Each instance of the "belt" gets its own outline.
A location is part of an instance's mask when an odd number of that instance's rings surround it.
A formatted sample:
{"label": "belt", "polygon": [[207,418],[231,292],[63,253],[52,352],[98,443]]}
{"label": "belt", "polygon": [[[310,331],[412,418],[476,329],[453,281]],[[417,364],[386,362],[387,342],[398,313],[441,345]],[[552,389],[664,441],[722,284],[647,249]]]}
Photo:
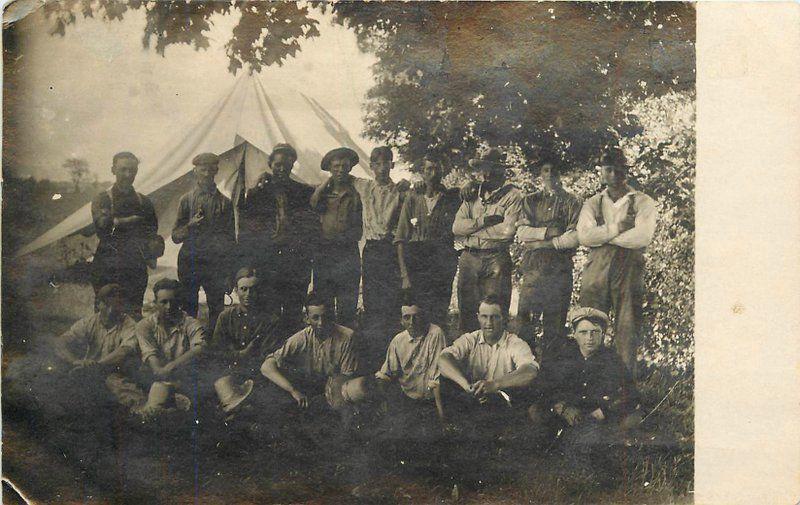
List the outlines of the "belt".
{"label": "belt", "polygon": [[500,248],[490,249],[481,249],[466,247],[464,247],[462,251],[477,254],[489,254],[503,252],[508,252],[508,249],[504,247]]}
{"label": "belt", "polygon": [[370,239],[366,240],[366,243],[386,243],[393,244],[393,239],[388,237],[387,238],[379,239]]}

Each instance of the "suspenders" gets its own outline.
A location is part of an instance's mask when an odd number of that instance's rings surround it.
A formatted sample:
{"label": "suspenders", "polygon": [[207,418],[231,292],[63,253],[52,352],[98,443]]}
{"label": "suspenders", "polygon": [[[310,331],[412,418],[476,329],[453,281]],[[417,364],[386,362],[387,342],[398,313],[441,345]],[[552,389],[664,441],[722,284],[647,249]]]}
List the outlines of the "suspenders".
{"label": "suspenders", "polygon": [[[602,226],[606,223],[603,214],[603,195],[601,192],[599,202],[599,209],[597,214],[596,219],[597,226]],[[628,198],[629,198],[629,206],[627,210],[628,216],[635,218],[636,213],[635,212],[634,204],[635,200],[634,194],[630,194]]]}

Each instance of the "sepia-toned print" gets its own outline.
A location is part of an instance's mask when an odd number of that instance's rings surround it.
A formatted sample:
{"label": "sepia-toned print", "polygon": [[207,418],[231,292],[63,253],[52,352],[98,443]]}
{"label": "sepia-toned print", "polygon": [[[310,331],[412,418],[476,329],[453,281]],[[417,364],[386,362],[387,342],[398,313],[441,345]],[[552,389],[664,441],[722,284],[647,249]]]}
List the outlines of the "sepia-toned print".
{"label": "sepia-toned print", "polygon": [[199,2],[60,0],[41,4],[19,0],[5,7],[3,31],[3,153],[2,382],[4,494],[36,503],[679,503],[694,501],[695,5],[675,2]]}

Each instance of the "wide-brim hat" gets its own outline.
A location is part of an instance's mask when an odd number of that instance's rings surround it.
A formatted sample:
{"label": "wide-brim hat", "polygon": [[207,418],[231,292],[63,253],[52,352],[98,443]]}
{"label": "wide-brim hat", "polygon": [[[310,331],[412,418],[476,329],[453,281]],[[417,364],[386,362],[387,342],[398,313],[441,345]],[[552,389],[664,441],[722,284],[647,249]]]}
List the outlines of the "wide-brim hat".
{"label": "wide-brim hat", "polygon": [[604,322],[607,328],[610,324],[610,320],[608,315],[604,312],[591,307],[575,307],[570,312],[568,316],[568,320],[573,329],[577,323],[584,319],[598,319]]}
{"label": "wide-brim hat", "polygon": [[338,375],[330,377],[326,383],[325,392],[326,399],[328,403],[332,408],[336,409],[348,403],[356,403],[364,400],[369,397],[371,386],[369,377],[360,377],[352,379],[344,375]]}
{"label": "wide-brim hat", "polygon": [[146,402],[142,405],[134,409],[134,412],[143,416],[152,416],[159,413],[173,411],[177,410],[182,411],[189,411],[191,407],[191,400],[183,394],[175,393],[173,384],[166,382],[156,381],[151,385]]}
{"label": "wide-brim hat", "polygon": [[233,411],[242,404],[253,391],[254,383],[252,379],[245,380],[242,385],[235,384],[233,376],[228,375],[217,379],[214,383],[214,387],[221,404],[222,409],[225,413],[229,413]]}
{"label": "wide-brim hat", "polygon": [[339,147],[326,153],[321,162],[321,170],[325,171],[329,171],[329,167],[330,163],[334,158],[345,157],[350,161],[351,168],[359,163],[359,155],[353,150],[346,147]]}
{"label": "wide-brim hat", "polygon": [[496,167],[501,168],[506,168],[510,166],[507,162],[504,154],[498,148],[492,148],[482,154],[478,157],[469,160],[469,166],[474,169],[479,170],[479,169]]}

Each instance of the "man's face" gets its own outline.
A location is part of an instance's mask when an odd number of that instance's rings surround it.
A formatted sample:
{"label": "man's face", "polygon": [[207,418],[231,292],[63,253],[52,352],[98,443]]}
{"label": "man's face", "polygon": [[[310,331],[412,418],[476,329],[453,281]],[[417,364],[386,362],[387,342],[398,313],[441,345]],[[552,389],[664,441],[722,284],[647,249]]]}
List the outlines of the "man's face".
{"label": "man's face", "polygon": [[441,181],[441,168],[438,164],[434,162],[426,159],[422,168],[422,177],[426,184],[431,185],[438,185]]}
{"label": "man's face", "polygon": [[240,306],[246,309],[251,308],[257,300],[258,294],[258,278],[252,276],[239,279],[237,283],[236,291]]}
{"label": "man's face", "polygon": [[321,336],[327,336],[333,327],[333,321],[329,315],[325,305],[309,305],[306,310],[306,323],[313,328],[316,333]]}
{"label": "man's face", "polygon": [[273,155],[270,165],[273,175],[277,179],[285,180],[289,178],[293,167],[294,161],[292,157],[283,152],[278,152]]}
{"label": "man's face", "polygon": [[123,308],[123,304],[119,297],[115,297],[111,296],[106,300],[102,300],[98,302],[98,312],[101,318],[104,322],[108,322],[116,320],[122,316]]}
{"label": "man's face", "polygon": [[552,164],[546,163],[540,168],[540,176],[542,185],[545,190],[551,192],[556,188],[558,180],[558,174],[553,168]]}
{"label": "man's face", "polygon": [[218,164],[201,164],[195,166],[193,170],[196,180],[201,186],[210,186],[214,184],[214,180],[218,170]]}
{"label": "man's face", "polygon": [[408,331],[409,335],[413,338],[415,338],[422,335],[425,330],[425,321],[421,309],[416,305],[407,306],[405,305],[401,307],[401,322],[404,329]]}
{"label": "man's face", "polygon": [[116,183],[118,187],[128,188],[132,186],[138,172],[138,161],[131,158],[120,158],[113,164],[112,171],[115,177]]}
{"label": "man's face", "polygon": [[478,315],[478,319],[485,339],[495,340],[501,337],[505,329],[505,319],[501,305],[481,303],[479,307]]}
{"label": "man's face", "polygon": [[170,320],[174,320],[179,315],[180,311],[178,300],[178,294],[177,290],[171,289],[161,289],[155,293],[155,303],[161,317]]}
{"label": "man's face", "polygon": [[330,161],[329,168],[331,173],[331,177],[336,181],[341,183],[347,180],[352,167],[350,165],[350,161],[343,157],[339,157],[341,158],[336,158]]}
{"label": "man's face", "polygon": [[381,157],[374,161],[370,161],[370,167],[374,175],[377,180],[385,180],[389,178],[390,172],[394,165],[394,162],[387,159]]}
{"label": "man's face", "polygon": [[601,182],[607,186],[617,186],[623,183],[625,180],[624,170],[610,165],[604,165],[600,167],[601,177]]}
{"label": "man's face", "polygon": [[480,174],[483,186],[491,190],[501,187],[505,181],[506,173],[504,166],[493,164],[487,164],[481,169]]}
{"label": "man's face", "polygon": [[601,326],[587,319],[580,320],[574,330],[574,336],[578,344],[582,354],[587,357],[595,353],[603,344],[604,333]]}

